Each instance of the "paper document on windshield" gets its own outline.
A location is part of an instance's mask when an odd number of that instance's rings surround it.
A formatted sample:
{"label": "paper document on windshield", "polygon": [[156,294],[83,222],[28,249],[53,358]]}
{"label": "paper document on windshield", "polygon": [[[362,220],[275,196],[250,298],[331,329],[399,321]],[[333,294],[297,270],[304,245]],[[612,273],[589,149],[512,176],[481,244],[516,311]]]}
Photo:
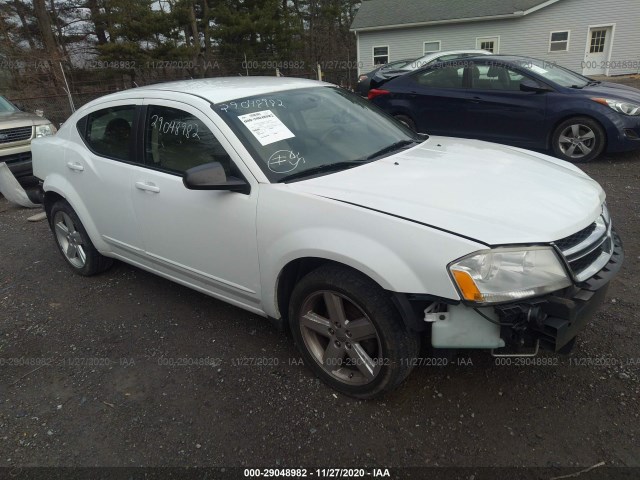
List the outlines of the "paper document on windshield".
{"label": "paper document on windshield", "polygon": [[237,116],[256,138],[262,146],[265,146],[283,140],[296,137],[271,110],[267,110],[258,112]]}

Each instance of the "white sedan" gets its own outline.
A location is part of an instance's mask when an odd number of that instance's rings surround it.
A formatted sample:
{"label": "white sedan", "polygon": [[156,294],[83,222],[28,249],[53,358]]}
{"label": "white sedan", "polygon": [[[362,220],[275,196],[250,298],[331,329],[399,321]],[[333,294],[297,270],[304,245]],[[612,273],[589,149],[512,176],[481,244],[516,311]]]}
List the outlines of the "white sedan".
{"label": "white sedan", "polygon": [[106,270],[116,258],[262,316],[290,329],[303,358],[319,377],[339,391],[360,398],[371,398],[400,384],[415,366],[436,363],[419,356],[421,341],[436,349],[487,349],[498,355],[535,354],[539,348],[565,352],[604,298],[608,283],[622,265],[623,251],[609,217],[602,188],[573,165],[540,154],[484,142],[417,135],[358,96],[331,85],[309,80],[253,77],[186,81],[137,88],[97,99],[78,110],[54,136],[36,140],[33,145],[34,172],[43,182],[45,209],[63,260],[77,273],[88,276]]}

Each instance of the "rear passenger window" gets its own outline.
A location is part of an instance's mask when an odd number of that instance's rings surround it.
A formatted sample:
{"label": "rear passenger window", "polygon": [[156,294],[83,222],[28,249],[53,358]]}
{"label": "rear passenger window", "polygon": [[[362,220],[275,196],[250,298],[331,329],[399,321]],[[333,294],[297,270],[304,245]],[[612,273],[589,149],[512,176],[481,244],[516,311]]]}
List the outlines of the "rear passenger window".
{"label": "rear passenger window", "polygon": [[210,130],[197,117],[181,110],[162,106],[148,106],[145,135],[145,161],[147,165],[180,174],[193,167],[212,162],[220,162],[228,176],[232,172],[232,163],[230,157]]}
{"label": "rear passenger window", "polygon": [[439,66],[416,75],[415,79],[421,86],[432,88],[463,88],[463,76],[464,66],[454,65],[456,66]]}
{"label": "rear passenger window", "polygon": [[135,109],[135,105],[128,105],[126,106],[119,106],[96,111],[84,118],[78,123],[80,132],[89,148],[95,153],[99,155],[120,160],[129,161],[130,157],[131,134]]}

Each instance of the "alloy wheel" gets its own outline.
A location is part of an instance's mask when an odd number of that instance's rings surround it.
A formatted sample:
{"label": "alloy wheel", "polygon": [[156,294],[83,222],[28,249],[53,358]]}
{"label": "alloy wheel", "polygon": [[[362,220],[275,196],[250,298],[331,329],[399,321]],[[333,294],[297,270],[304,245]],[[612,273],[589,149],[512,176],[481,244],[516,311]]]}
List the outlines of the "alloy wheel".
{"label": "alloy wheel", "polygon": [[596,135],[592,129],[586,125],[582,124],[575,124],[569,126],[561,132],[558,141],[559,147],[562,153],[568,157],[574,159],[580,159],[587,156],[592,152],[596,145],[597,140]]}
{"label": "alloy wheel", "polygon": [[367,314],[349,298],[334,291],[316,291],[307,297],[303,304],[299,323],[303,340],[308,351],[323,370],[339,381],[354,386],[367,384],[375,380],[380,372],[383,363],[381,342],[377,329]]}
{"label": "alloy wheel", "polygon": [[57,241],[62,251],[66,258],[72,266],[79,269],[83,268],[86,263],[87,259],[83,241],[80,233],[69,215],[62,211],[57,211],[54,217],[53,225]]}

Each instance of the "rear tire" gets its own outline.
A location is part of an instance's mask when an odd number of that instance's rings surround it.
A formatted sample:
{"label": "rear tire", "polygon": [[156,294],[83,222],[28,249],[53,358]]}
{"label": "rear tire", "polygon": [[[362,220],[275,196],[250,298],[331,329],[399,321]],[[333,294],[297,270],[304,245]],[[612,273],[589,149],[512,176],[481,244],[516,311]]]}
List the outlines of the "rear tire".
{"label": "rear tire", "polygon": [[416,132],[416,128],[415,123],[411,118],[405,115],[404,115],[399,114],[394,116],[394,118],[402,123],[410,129],[415,132]]}
{"label": "rear tire", "polygon": [[342,266],[327,265],[310,272],[295,286],[291,299],[289,313],[292,336],[305,362],[321,380],[340,392],[361,399],[370,399],[390,390],[400,384],[411,372],[419,351],[420,341],[418,334],[407,330],[386,292],[372,280],[360,273]]}
{"label": "rear tire", "polygon": [[90,276],[105,271],[113,264],[113,260],[100,254],[95,248],[76,213],[66,200],[59,200],[52,206],[49,216],[49,224],[61,254],[69,267],[76,273],[83,276]]}
{"label": "rear tire", "polygon": [[552,137],[552,146],[555,156],[561,159],[574,163],[581,163],[588,162],[595,159],[604,151],[606,144],[606,135],[602,126],[596,121],[588,117],[573,117],[562,122],[555,130]]}

